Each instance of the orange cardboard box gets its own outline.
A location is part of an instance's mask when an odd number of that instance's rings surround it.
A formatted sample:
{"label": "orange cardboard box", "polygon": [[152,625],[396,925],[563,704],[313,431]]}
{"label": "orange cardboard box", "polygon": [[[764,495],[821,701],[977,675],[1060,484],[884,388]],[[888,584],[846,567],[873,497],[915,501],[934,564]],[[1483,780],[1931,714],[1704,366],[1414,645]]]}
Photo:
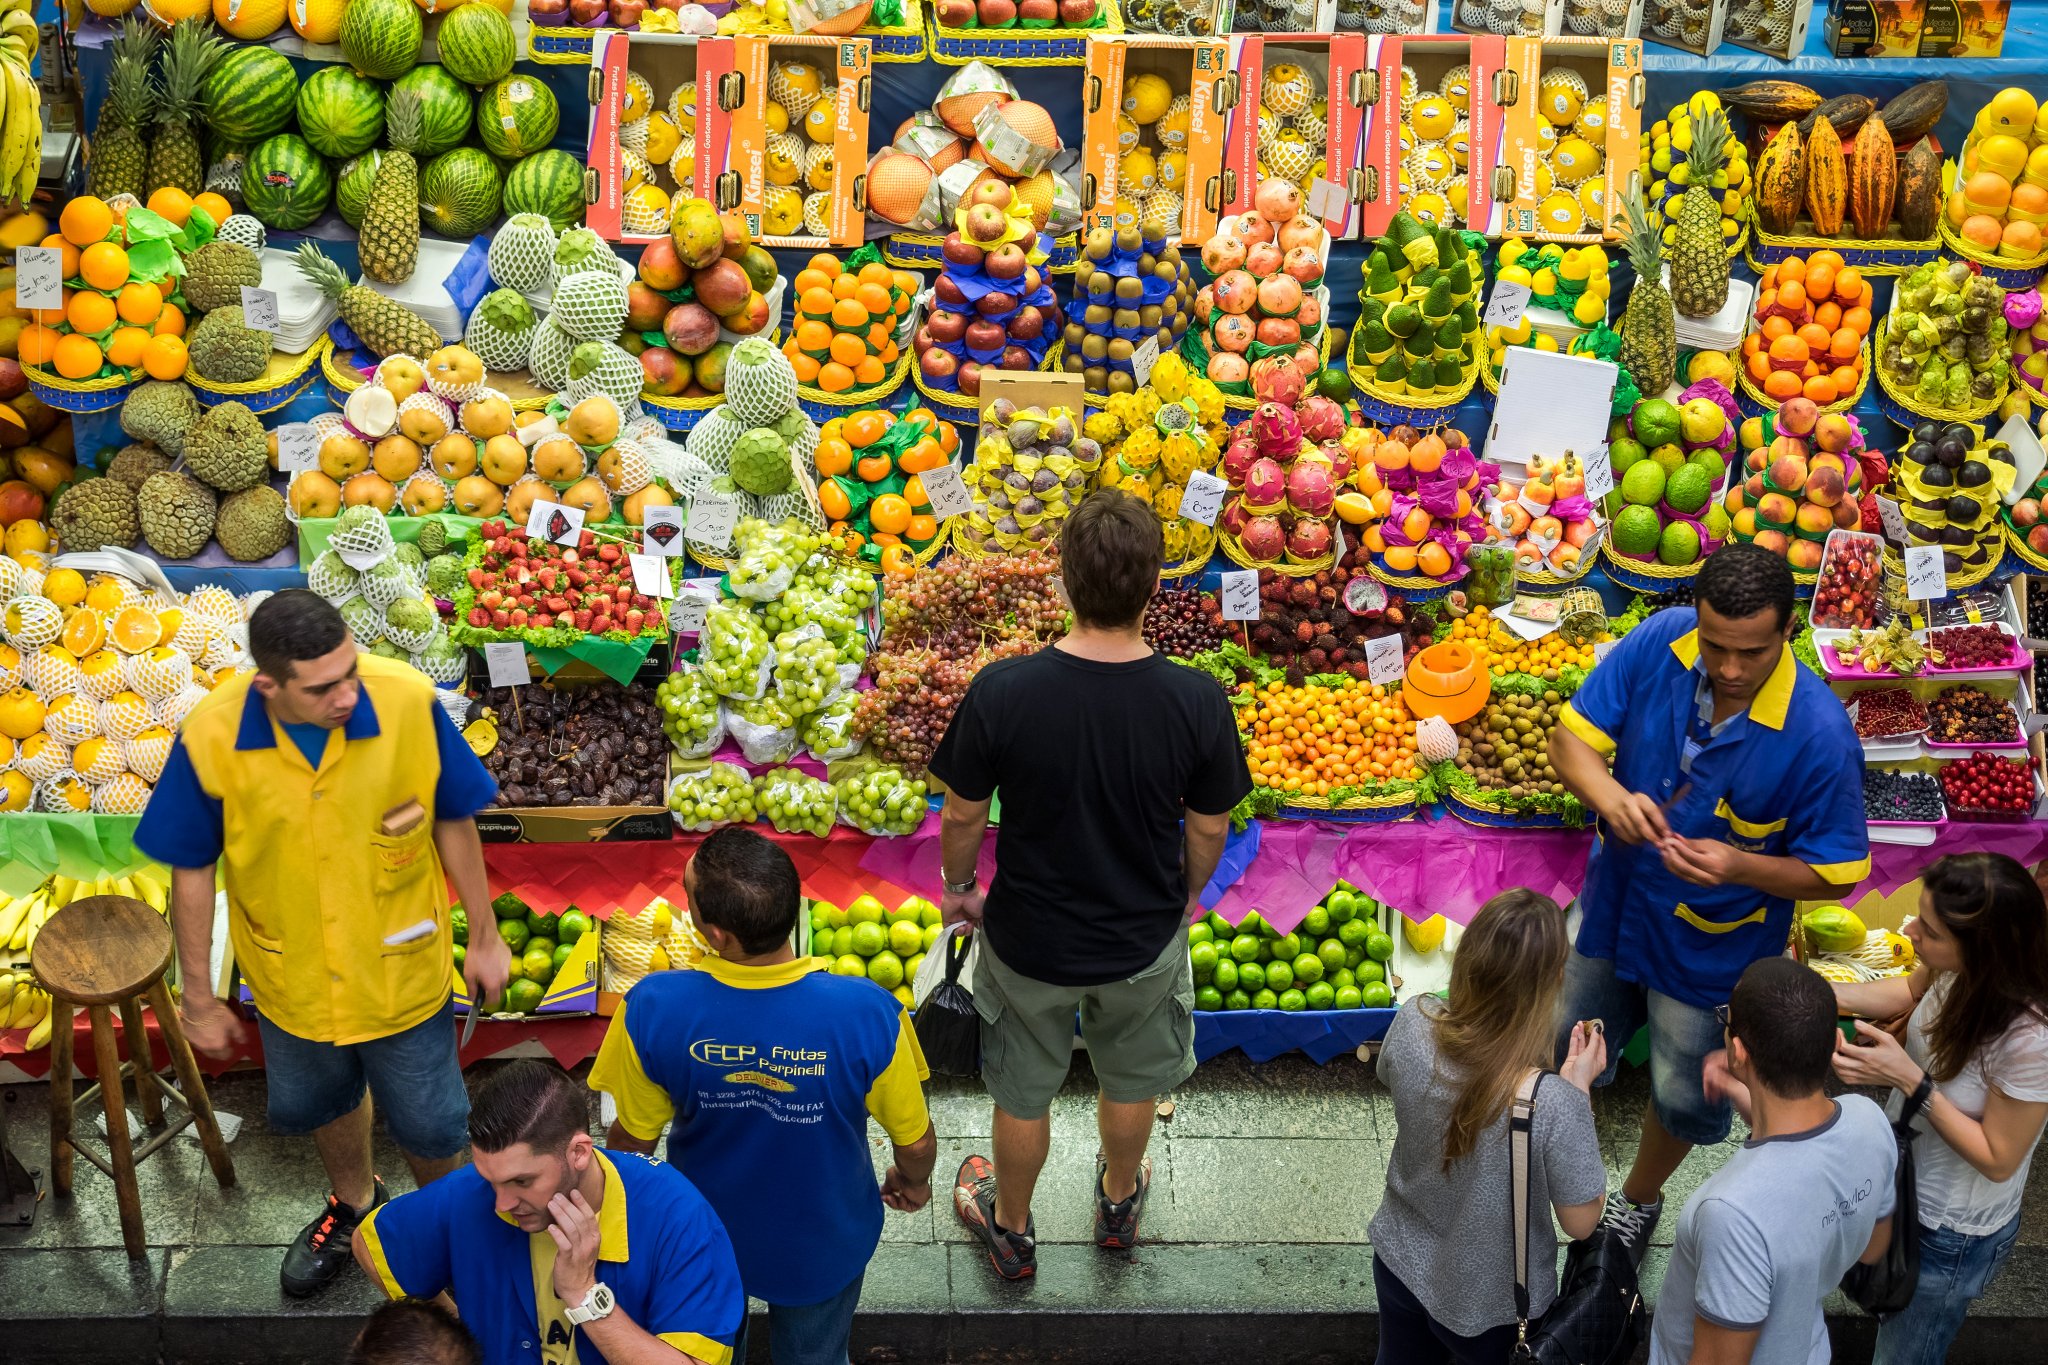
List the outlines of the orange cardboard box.
{"label": "orange cardboard box", "polygon": [[1323,166],[1302,185],[1308,212],[1321,218],[1334,238],[1343,234],[1355,208],[1345,187],[1363,121],[1367,38],[1359,34],[1247,35],[1230,37],[1230,111],[1226,118],[1225,186],[1232,192],[1225,205],[1225,215],[1250,211],[1259,181],[1260,146],[1257,112],[1265,98],[1265,76],[1268,66],[1291,62],[1309,71],[1326,109],[1322,146],[1312,154]]}
{"label": "orange cardboard box", "polygon": [[[1567,38],[1507,38],[1509,78],[1505,83],[1506,168],[1513,177],[1510,209],[1500,222],[1497,233],[1547,241],[1579,243],[1619,239],[1625,232],[1624,194],[1640,185],[1642,107],[1646,94],[1641,41]],[[1543,72],[1565,67],[1580,73],[1590,93],[1606,96],[1608,113],[1602,150],[1607,190],[1603,198],[1603,221],[1575,234],[1544,231],[1539,221],[1536,170],[1541,146],[1537,94]]]}
{"label": "orange cardboard box", "polygon": [[[607,30],[594,36],[588,96],[592,107],[586,171],[587,225],[611,242],[645,243],[661,234],[627,233],[623,225],[624,176],[619,133],[629,71],[640,74],[654,86],[657,108],[665,105],[669,94],[681,83],[695,81],[700,92],[716,89],[731,74],[735,40]],[[728,137],[727,116],[716,100],[699,96],[695,132],[694,192],[705,198],[724,167]],[[656,168],[655,181],[674,198],[682,192],[665,168]]]}
{"label": "orange cardboard box", "polygon": [[1406,182],[1402,169],[1404,143],[1414,136],[1403,117],[1402,71],[1413,71],[1419,95],[1438,91],[1446,77],[1459,67],[1466,68],[1467,148],[1464,215],[1457,224],[1493,236],[1502,218],[1501,183],[1497,174],[1503,147],[1501,95],[1507,40],[1494,36],[1453,34],[1366,39],[1364,102],[1370,113],[1363,121],[1363,149],[1355,159],[1347,188],[1356,208],[1354,235],[1370,240],[1382,235],[1396,210],[1417,210],[1423,191]]}
{"label": "orange cardboard box", "polygon": [[[735,39],[734,81],[721,86],[719,102],[730,115],[729,170],[718,182],[718,209],[741,211],[757,241],[768,247],[800,248],[853,247],[864,241],[865,175],[872,84],[870,40],[823,36],[743,35]],[[774,234],[762,232],[762,215],[768,189],[767,160],[770,131],[767,121],[771,66],[780,61],[800,61],[815,67],[837,88],[836,121],[831,144],[836,178],[829,199],[827,233]],[[799,181],[798,194],[807,194]]]}
{"label": "orange cardboard box", "polygon": [[[1213,234],[1231,196],[1226,193],[1224,164],[1232,88],[1229,70],[1229,45],[1225,40],[1119,35],[1089,38],[1083,99],[1084,127],[1082,152],[1084,228],[1115,225],[1118,198],[1125,198],[1134,212],[1139,207],[1129,187],[1119,185],[1121,154],[1117,124],[1128,83],[1145,72],[1160,75],[1174,92],[1190,97],[1186,181],[1182,222],[1168,239],[1200,244]],[[1140,129],[1140,144],[1163,151],[1149,125]]]}

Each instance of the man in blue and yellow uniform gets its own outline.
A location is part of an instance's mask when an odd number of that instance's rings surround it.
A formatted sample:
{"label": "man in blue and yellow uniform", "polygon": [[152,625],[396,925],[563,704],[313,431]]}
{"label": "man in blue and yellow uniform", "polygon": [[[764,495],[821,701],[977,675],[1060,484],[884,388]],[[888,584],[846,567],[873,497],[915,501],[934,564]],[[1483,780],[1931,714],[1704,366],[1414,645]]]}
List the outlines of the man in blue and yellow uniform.
{"label": "man in blue and yellow uniform", "polygon": [[1662,1209],[1661,1187],[1694,1145],[1725,1141],[1731,1125],[1729,1104],[1707,1072],[1724,1039],[1714,1013],[1750,962],[1784,952],[1797,899],[1839,899],[1869,874],[1869,856],[1862,798],[1862,749],[1840,700],[1790,652],[1794,587],[1786,561],[1758,547],[1734,543],[1708,557],[1697,579],[1695,609],[1666,608],[1636,628],[1593,670],[1566,706],[1548,747],[1557,774],[1598,817],[1598,834],[1580,901],[1582,921],[1567,972],[1558,1044],[1561,1058],[1577,1021],[1598,1019],[1610,1039],[1609,1082],[1629,1037],[1648,1023],[1652,1093],[1634,1163],[1620,1190],[1609,1196],[1605,1223],[1626,1236],[1639,1262]]}
{"label": "man in blue and yellow uniform", "polygon": [[355,1258],[390,1296],[449,1297],[480,1345],[485,1365],[728,1365],[745,1316],[745,1302],[727,1233],[699,1191],[676,1170],[636,1154],[600,1152],[588,1130],[588,1093],[552,1062],[528,1059],[503,1065],[480,1086],[468,1121],[474,1164],[381,1206],[364,1220],[353,1241]]}
{"label": "man in blue and yellow uniform", "polygon": [[[619,1110],[607,1142],[614,1149],[648,1154],[673,1118],[667,1156],[703,1190],[731,1233],[745,1290],[770,1306],[771,1356],[776,1365],[846,1365],[850,1332],[866,1269],[881,1236],[884,1205],[908,1213],[927,1204],[937,1144],[920,1084],[928,1074],[906,1011],[890,993],[868,980],[834,976],[794,954],[789,940],[802,904],[797,870],[781,847],[737,826],[710,833],[685,869],[692,917],[714,951],[692,971],[655,974],[635,986],[613,1019],[589,1081],[614,1096]],[[893,1143],[893,1160],[878,1190],[867,1133],[872,1116]]]}
{"label": "man in blue and yellow uniform", "polygon": [[[288,1295],[311,1295],[347,1266],[352,1229],[384,1195],[371,1163],[372,1095],[420,1184],[449,1172],[464,1152],[466,1107],[453,1020],[449,881],[465,905],[484,907],[489,899],[474,814],[495,799],[495,785],[436,700],[432,683],[408,664],[358,652],[337,609],[311,592],[292,589],[263,601],[249,621],[249,647],[257,668],[216,688],[186,719],[134,837],[138,849],[173,868],[172,911],[184,985],[181,1017],[193,1047],[223,1057],[245,1036],[241,1019],[209,989],[217,868],[227,893],[229,943],[256,1005],[268,1079],[268,1121],[277,1133],[313,1135],[331,1185],[325,1206],[286,1251],[280,1279]],[[505,986],[511,958],[489,914],[477,914],[464,970],[472,1001],[495,997]]]}

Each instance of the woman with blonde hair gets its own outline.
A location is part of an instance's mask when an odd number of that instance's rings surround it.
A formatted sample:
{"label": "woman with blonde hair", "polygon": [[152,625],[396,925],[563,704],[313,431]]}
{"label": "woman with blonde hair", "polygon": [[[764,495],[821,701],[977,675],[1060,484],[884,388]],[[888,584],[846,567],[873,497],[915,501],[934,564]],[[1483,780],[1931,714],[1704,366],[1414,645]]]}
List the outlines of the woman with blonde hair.
{"label": "woman with blonde hair", "polygon": [[[1607,1179],[1590,1108],[1589,1089],[1606,1064],[1605,1040],[1590,1024],[1575,1027],[1563,1068],[1548,1075],[1569,943],[1563,911],[1548,896],[1517,888],[1488,900],[1469,923],[1453,955],[1448,999],[1425,995],[1402,1005],[1384,1041],[1377,1072],[1392,1093],[1398,1126],[1384,1201],[1369,1227],[1380,1316],[1379,1365],[1442,1359],[1457,1365],[1502,1365],[1516,1341],[1509,1109],[1519,1085],[1538,1071],[1528,1177],[1531,1205],[1552,1207],[1568,1238],[1590,1236],[1603,1210]],[[1557,1237],[1549,1218],[1531,1218],[1528,1228],[1529,1314],[1539,1317],[1556,1295]]]}

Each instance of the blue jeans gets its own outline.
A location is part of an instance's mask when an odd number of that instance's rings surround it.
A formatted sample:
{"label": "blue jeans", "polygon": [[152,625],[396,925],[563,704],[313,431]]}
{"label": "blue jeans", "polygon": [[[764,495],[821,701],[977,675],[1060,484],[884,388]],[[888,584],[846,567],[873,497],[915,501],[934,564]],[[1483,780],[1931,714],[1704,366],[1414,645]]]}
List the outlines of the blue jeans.
{"label": "blue jeans", "polygon": [[339,1045],[293,1036],[259,1013],[258,1024],[264,1052],[268,1098],[268,1123],[273,1131],[289,1136],[310,1133],[354,1112],[368,1088],[398,1147],[411,1157],[438,1161],[460,1155],[468,1147],[469,1100],[458,1059],[458,1040],[452,1000],[428,1019],[399,1033],[357,1044]]}
{"label": "blue jeans", "polygon": [[[865,1270],[847,1287],[829,1299],[811,1305],[768,1305],[770,1324],[770,1352],[773,1365],[848,1365],[851,1327],[864,1282]],[[743,1330],[734,1350],[734,1365],[743,1365],[748,1350],[747,1333]]]}
{"label": "blue jeans", "polygon": [[1882,1322],[1879,1331],[1872,1365],[1939,1365],[1959,1331],[1971,1303],[1983,1296],[2010,1254],[2016,1241],[2021,1216],[2017,1212],[2007,1224],[1992,1233],[1974,1236],[1940,1228],[1920,1228],[1920,1274],[1913,1299],[1904,1311]]}
{"label": "blue jeans", "polygon": [[1459,1336],[1435,1321],[1412,1291],[1375,1255],[1372,1268],[1378,1307],[1379,1338],[1376,1365],[1414,1365],[1418,1362],[1440,1361],[1448,1365],[1506,1365],[1518,1336],[1516,1324],[1504,1324],[1476,1337]]}
{"label": "blue jeans", "polygon": [[1681,1002],[1637,983],[1620,979],[1613,960],[1585,957],[1575,947],[1568,958],[1557,1033],[1556,1056],[1560,1064],[1567,1054],[1571,1029],[1578,1021],[1600,1019],[1604,1026],[1609,1061],[1597,1084],[1605,1086],[1615,1077],[1622,1054],[1637,1031],[1647,1023],[1649,1029],[1652,1102],[1658,1121],[1672,1137],[1698,1146],[1725,1142],[1732,1127],[1732,1111],[1728,1102],[1708,1100],[1702,1085],[1705,1056],[1723,1046],[1722,1031],[1711,1010]]}

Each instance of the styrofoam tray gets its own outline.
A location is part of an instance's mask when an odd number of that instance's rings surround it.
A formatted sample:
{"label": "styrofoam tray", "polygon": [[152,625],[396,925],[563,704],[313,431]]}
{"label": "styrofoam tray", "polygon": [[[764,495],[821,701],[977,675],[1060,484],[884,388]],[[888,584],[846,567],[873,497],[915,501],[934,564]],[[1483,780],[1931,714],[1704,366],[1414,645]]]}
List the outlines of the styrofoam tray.
{"label": "styrofoam tray", "polygon": [[[1929,665],[1916,675],[1903,675],[1887,671],[1875,672],[1844,666],[1837,655],[1834,641],[1822,641],[1816,632],[1816,646],[1828,680],[1853,682],[1872,681],[1895,681],[1915,677],[1937,677],[1948,678],[1991,675],[2022,672],[2032,667],[2032,659],[2021,643],[2012,627],[2004,621],[1990,622],[2012,639],[2013,652],[2006,663],[1973,668],[1953,669]],[[1930,630],[1912,631],[1915,639],[1926,644]]]}
{"label": "styrofoam tray", "polygon": [[461,337],[466,319],[444,284],[470,249],[472,243],[450,241],[423,235],[420,240],[417,263],[411,277],[402,284],[386,285],[363,278],[362,283],[379,293],[406,305],[444,337]]}
{"label": "styrofoam tray", "polygon": [[[1739,347],[1747,330],[1755,288],[1754,282],[1730,275],[1728,296],[1722,308],[1711,317],[1697,319],[1676,315],[1675,338],[1680,346],[1721,351],[1732,351]],[[1667,263],[1664,277],[1668,289],[1670,271]]]}
{"label": "styrofoam tray", "polygon": [[261,286],[277,297],[279,324],[275,349],[287,352],[305,351],[338,315],[337,305],[295,267],[293,254],[274,248],[267,248],[260,253]]}

